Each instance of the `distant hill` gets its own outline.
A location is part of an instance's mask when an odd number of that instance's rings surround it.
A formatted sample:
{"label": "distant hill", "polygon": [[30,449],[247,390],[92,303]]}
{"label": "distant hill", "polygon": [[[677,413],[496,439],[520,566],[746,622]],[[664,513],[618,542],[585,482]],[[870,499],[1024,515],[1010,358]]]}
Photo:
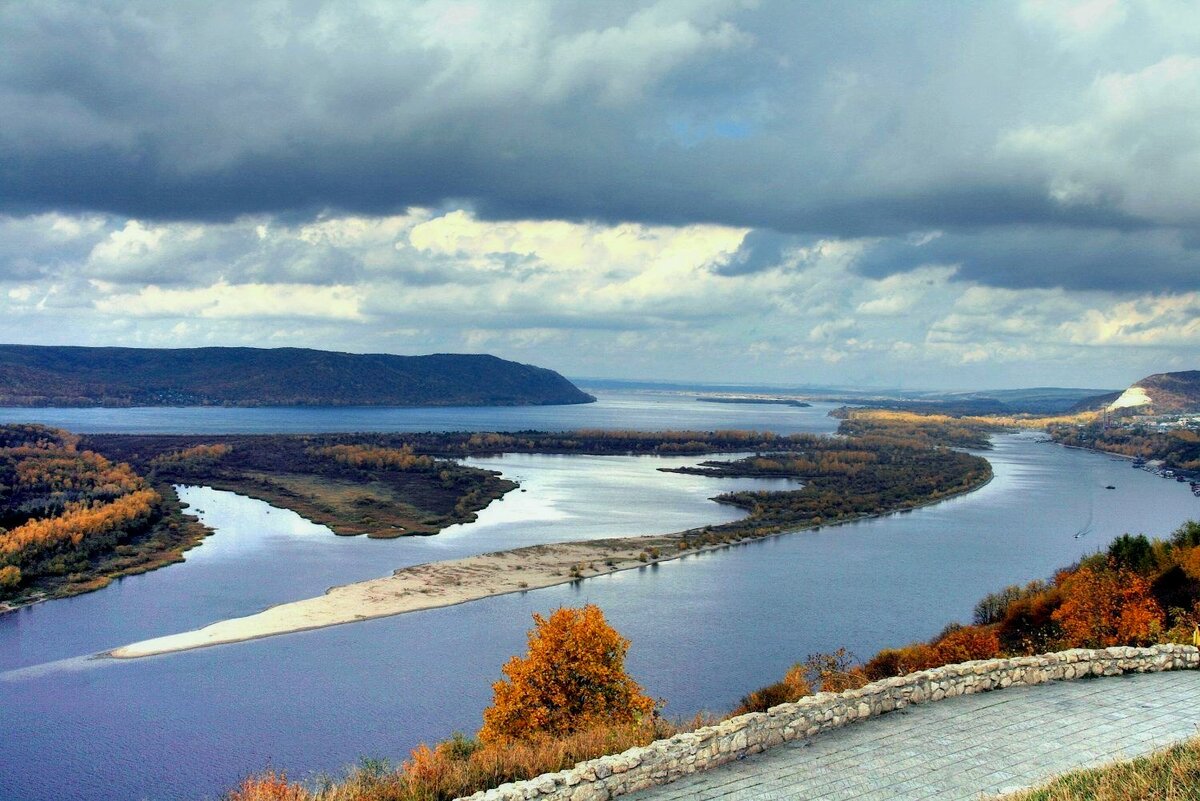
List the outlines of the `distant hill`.
{"label": "distant hill", "polygon": [[1107,408],[1112,411],[1126,411],[1141,414],[1168,414],[1200,412],[1200,370],[1154,374],[1142,379],[1132,385],[1112,401]]}
{"label": "distant hill", "polygon": [[441,354],[418,356],[343,353],[293,348],[266,349],[228,348],[158,349],[0,345],[0,406],[191,406],[214,405],[247,406],[496,406],[576,404],[595,401],[555,371],[485,355]]}

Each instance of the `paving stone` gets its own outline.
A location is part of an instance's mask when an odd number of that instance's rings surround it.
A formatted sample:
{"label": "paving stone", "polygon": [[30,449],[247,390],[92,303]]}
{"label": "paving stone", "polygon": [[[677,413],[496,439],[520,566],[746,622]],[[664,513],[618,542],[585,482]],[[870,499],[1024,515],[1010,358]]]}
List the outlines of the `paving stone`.
{"label": "paving stone", "polygon": [[999,692],[949,698],[937,703],[910,707],[792,743],[659,787],[624,797],[632,801],[834,801],[838,799],[977,801],[982,794],[1037,785],[1062,772],[1143,754],[1200,733],[1200,671],[1176,671],[1007,688]]}

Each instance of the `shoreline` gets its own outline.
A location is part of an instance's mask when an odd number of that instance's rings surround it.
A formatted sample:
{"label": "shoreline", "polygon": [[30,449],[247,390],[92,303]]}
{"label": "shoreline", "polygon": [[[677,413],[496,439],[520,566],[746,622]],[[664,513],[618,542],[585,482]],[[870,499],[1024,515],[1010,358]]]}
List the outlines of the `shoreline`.
{"label": "shoreline", "polygon": [[[175,497],[175,502],[191,533],[181,538],[170,547],[150,554],[143,560],[124,567],[111,566],[107,569],[100,568],[88,579],[63,585],[47,590],[37,590],[37,595],[16,601],[0,601],[0,617],[55,600],[62,600],[101,590],[122,579],[152,572],[186,561],[186,553],[201,544],[216,531],[204,524],[194,515],[189,515],[178,497],[178,492],[175,485],[171,485],[171,490]],[[144,535],[143,540],[153,535],[153,530]],[[107,561],[114,561],[111,555]]]}
{"label": "shoreline", "polygon": [[692,530],[664,535],[649,535],[537,545],[401,568],[384,577],[332,587],[322,595],[275,605],[256,613],[214,622],[201,628],[132,643],[97,654],[95,658],[136,659],[241,642],[456,605],[512,593],[530,591],[593,578],[786,535],[912,511],[966,495],[987,486],[994,478],[992,471],[984,481],[948,495],[878,513],[856,515],[833,523],[803,524],[761,536],[745,536],[682,550],[678,547]]}

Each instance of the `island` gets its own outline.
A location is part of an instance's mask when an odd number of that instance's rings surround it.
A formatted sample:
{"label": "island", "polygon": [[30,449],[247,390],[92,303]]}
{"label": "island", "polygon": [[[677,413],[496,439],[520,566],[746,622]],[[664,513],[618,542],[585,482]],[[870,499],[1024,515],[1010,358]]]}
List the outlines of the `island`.
{"label": "island", "polygon": [[[713,499],[748,511],[741,520],[671,534],[546,544],[403,568],[386,577],[336,587],[317,597],[274,606],[256,614],[216,622],[202,628],[132,644],[110,651],[109,657],[132,658],[229,643],[457,604],[505,593],[525,591],[636,568],[775,535],[910,509],[977,489],[991,479],[991,467],[983,457],[958,451],[936,441],[928,428],[925,439],[912,439],[898,432],[888,437],[877,432],[868,437],[832,437],[803,434],[782,436],[759,432],[606,432],[602,431],[465,434],[376,435],[369,443],[332,445],[322,438],[310,448],[393,448],[401,441],[413,459],[430,449],[442,452],[676,453],[757,452],[754,456],[705,463],[678,471],[721,476],[768,476],[794,479],[791,489],[724,493]],[[146,439],[141,437],[136,447],[146,449]]]}
{"label": "island", "polygon": [[695,399],[700,402],[731,404],[754,404],[781,405],[799,408],[810,408],[812,404],[798,399],[748,396],[700,396]]}

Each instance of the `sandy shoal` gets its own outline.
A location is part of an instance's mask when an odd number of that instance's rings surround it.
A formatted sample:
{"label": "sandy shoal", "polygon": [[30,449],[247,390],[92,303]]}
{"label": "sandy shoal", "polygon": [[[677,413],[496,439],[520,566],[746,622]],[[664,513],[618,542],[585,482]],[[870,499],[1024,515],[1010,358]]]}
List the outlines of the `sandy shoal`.
{"label": "sandy shoal", "polygon": [[495,595],[540,588],[642,566],[650,561],[645,552],[652,547],[661,549],[663,559],[680,555],[678,537],[634,537],[541,545],[401,568],[390,576],[335,587],[318,597],[277,605],[256,614],[219,621],[199,629],[137,642],[106,653],[115,658],[136,658],[249,640],[463,603]]}

